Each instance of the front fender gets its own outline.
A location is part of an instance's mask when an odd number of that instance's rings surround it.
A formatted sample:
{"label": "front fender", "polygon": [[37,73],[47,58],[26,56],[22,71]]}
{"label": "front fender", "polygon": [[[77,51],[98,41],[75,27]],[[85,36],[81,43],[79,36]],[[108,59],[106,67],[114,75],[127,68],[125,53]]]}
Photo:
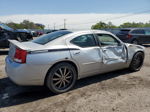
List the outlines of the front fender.
{"label": "front fender", "polygon": [[131,61],[133,57],[136,52],[143,52],[145,56],[145,47],[138,45],[130,44],[126,43],[125,45],[126,45],[128,52],[127,50],[128,56],[128,60]]}

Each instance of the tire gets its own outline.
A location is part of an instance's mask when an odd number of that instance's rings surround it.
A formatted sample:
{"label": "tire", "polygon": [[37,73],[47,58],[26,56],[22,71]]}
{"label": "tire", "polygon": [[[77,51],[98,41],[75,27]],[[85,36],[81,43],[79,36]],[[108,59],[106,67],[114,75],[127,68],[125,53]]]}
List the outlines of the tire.
{"label": "tire", "polygon": [[132,44],[134,44],[138,45],[139,44],[138,40],[134,39],[132,42]]}
{"label": "tire", "polygon": [[130,70],[136,72],[134,71],[139,71],[141,68],[143,64],[144,58],[144,53],[140,52],[138,52],[134,55],[129,67]]}
{"label": "tire", "polygon": [[50,70],[48,73],[48,75],[46,81],[46,85],[50,90],[51,91],[54,93],[58,94],[66,92],[72,88],[74,86],[77,79],[77,73],[75,69],[75,67],[68,63],[60,63],[56,65],[51,69]]}

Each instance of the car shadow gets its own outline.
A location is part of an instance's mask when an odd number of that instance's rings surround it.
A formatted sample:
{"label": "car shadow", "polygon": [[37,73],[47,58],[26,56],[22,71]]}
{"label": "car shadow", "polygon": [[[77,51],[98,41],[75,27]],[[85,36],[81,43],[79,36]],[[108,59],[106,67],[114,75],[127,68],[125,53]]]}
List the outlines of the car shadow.
{"label": "car shadow", "polygon": [[6,51],[5,49],[3,50],[0,49],[0,55],[7,55],[9,50],[7,49]]}
{"label": "car shadow", "polygon": [[[12,106],[23,104],[30,102],[31,102],[45,98],[56,96],[56,95],[51,92],[45,87],[28,87],[18,86],[14,84],[14,83],[9,80],[9,78],[2,78],[4,79],[0,79],[0,108],[2,108]],[[84,87],[88,85],[92,84],[106,80],[109,80],[115,77],[116,77],[130,73],[130,71],[126,69],[125,70],[121,70],[104,74],[94,76],[78,80],[73,90]]]}
{"label": "car shadow", "polygon": [[144,44],[146,45],[142,45],[145,47],[150,47],[150,44]]}

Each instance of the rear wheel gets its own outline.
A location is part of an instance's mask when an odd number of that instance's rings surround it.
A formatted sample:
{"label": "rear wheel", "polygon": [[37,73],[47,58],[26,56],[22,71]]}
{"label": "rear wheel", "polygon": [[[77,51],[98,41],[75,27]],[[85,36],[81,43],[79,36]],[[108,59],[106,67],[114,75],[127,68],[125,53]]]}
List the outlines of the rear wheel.
{"label": "rear wheel", "polygon": [[70,65],[72,64],[66,63],[61,63],[59,64],[58,64],[51,69],[48,74],[48,76],[46,82],[47,87],[53,92],[57,94],[65,92],[71,89],[74,85],[77,79],[77,73],[74,67],[75,66]]}
{"label": "rear wheel", "polygon": [[144,58],[144,54],[142,52],[138,52],[134,55],[129,68],[130,68],[131,71],[139,71],[141,68],[143,64]]}

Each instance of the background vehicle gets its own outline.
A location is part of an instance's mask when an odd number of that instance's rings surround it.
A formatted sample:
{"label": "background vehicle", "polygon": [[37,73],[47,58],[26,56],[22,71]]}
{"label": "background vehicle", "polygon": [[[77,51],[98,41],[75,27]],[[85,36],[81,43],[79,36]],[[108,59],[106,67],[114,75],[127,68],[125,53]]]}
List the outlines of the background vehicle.
{"label": "background vehicle", "polygon": [[33,40],[33,36],[32,36],[31,32],[25,29],[18,29],[16,30],[15,31],[17,36],[17,40],[20,41],[26,41]]}
{"label": "background vehicle", "polygon": [[149,44],[150,42],[150,29],[146,28],[127,28],[125,29],[121,29],[119,33],[115,34],[124,42],[136,44]]}
{"label": "background vehicle", "polygon": [[11,28],[3,24],[0,24],[0,48],[4,48],[9,47],[9,44],[8,39],[16,39],[16,33],[14,33],[14,29]]}
{"label": "background vehicle", "polygon": [[64,30],[62,31],[58,31],[48,34],[46,34],[32,41],[19,43],[19,42],[14,40],[10,40],[11,44],[9,54],[6,59],[6,72],[12,81],[19,85],[46,85],[52,92],[57,93],[62,93],[67,91],[71,89],[75,83],[77,79],[78,79],[98,74],[112,71],[125,68],[129,68],[133,71],[138,71],[142,67],[144,58],[144,47],[138,45],[126,44],[120,40],[114,35],[108,32],[98,30],[73,32]]}
{"label": "background vehicle", "polygon": [[20,29],[16,30],[13,29],[4,24],[0,24],[0,48],[8,48],[9,46],[9,44],[8,39],[12,40],[25,41],[32,40],[32,36],[30,32],[29,31]]}
{"label": "background vehicle", "polygon": [[119,33],[120,32],[120,28],[112,28],[108,29],[100,29],[103,30],[113,33],[115,35]]}

